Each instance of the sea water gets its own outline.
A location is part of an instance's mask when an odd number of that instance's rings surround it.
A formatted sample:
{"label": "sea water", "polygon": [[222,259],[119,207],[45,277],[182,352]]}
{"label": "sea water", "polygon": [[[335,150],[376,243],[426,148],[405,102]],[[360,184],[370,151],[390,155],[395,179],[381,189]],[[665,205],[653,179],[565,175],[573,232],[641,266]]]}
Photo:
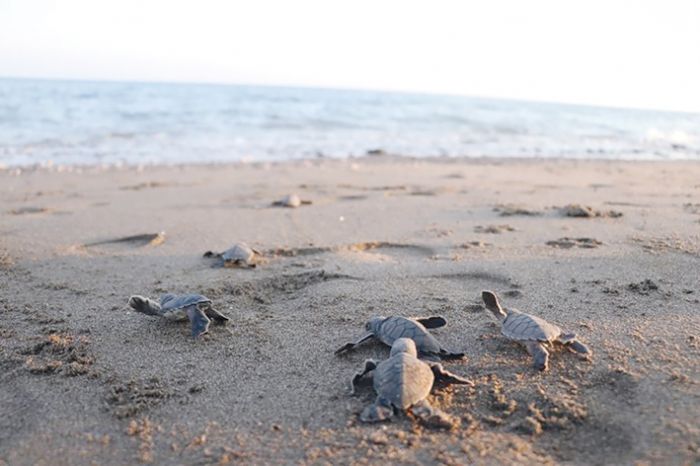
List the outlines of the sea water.
{"label": "sea water", "polygon": [[541,157],[656,160],[679,159],[700,160],[700,114],[595,107],[456,96],[367,91],[232,85],[104,82],[0,79],[0,166],[127,164],[170,164],[238,161],[265,161],[323,157],[340,158],[366,155],[368,151],[418,157]]}

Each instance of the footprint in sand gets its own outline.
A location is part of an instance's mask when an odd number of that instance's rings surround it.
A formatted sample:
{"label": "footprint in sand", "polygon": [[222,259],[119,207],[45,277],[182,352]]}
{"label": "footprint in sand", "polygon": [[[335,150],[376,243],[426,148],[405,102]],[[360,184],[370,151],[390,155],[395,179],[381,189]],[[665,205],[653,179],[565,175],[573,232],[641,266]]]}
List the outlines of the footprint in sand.
{"label": "footprint in sand", "polygon": [[475,227],[474,230],[475,233],[498,234],[505,232],[509,232],[516,231],[514,228],[506,224],[501,225],[492,225],[482,226],[480,225]]}
{"label": "footprint in sand", "polygon": [[533,210],[520,205],[514,204],[499,204],[493,208],[494,211],[499,213],[502,216],[537,216],[542,215],[542,211]]}
{"label": "footprint in sand", "polygon": [[583,238],[576,238],[565,237],[555,240],[547,241],[546,244],[550,246],[558,248],[567,249],[575,247],[584,248],[596,248],[604,243],[600,241],[592,238],[581,237]]}
{"label": "footprint in sand", "polygon": [[566,217],[583,218],[603,217],[612,218],[617,218],[623,215],[621,212],[612,210],[606,211],[602,211],[594,209],[592,207],[579,204],[569,204],[565,206],[558,208],[560,214]]}
{"label": "footprint in sand", "polygon": [[164,187],[173,186],[176,184],[171,183],[152,181],[147,181],[149,182],[144,182],[133,185],[123,186],[118,189],[123,190],[130,190],[137,191],[145,189],[159,188]]}
{"label": "footprint in sand", "polygon": [[25,206],[27,207],[22,207],[15,209],[10,210],[9,213],[13,215],[38,214],[50,212],[50,209],[43,207],[29,206]]}
{"label": "footprint in sand", "polygon": [[160,232],[156,233],[141,234],[104,240],[83,244],[82,247],[89,248],[99,246],[121,245],[131,247],[156,246],[162,244],[165,240],[165,232]]}
{"label": "footprint in sand", "polygon": [[394,257],[399,256],[403,257],[410,256],[421,258],[429,258],[435,256],[435,251],[429,247],[425,246],[410,244],[377,241],[373,242],[365,242],[352,244],[339,249],[338,252],[346,251],[352,253],[376,260],[393,260]]}

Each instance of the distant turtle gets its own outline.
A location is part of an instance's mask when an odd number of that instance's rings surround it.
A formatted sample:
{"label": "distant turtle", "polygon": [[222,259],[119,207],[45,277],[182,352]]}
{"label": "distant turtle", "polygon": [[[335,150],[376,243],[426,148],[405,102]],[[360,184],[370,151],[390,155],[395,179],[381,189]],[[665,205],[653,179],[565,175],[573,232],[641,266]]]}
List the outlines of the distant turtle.
{"label": "distant turtle", "polygon": [[545,347],[556,342],[560,343],[580,354],[590,357],[592,353],[586,345],[578,341],[574,333],[564,333],[561,328],[542,319],[532,315],[524,313],[512,308],[502,308],[495,293],[488,291],[482,291],[482,297],[487,309],[491,311],[502,324],[502,334],[509,339],[523,344],[533,358],[535,368],[539,370],[547,370],[549,353]]}
{"label": "distant turtle", "polygon": [[233,245],[232,247],[221,253],[215,253],[211,251],[205,252],[203,256],[206,257],[220,258],[222,267],[246,267],[255,268],[262,260],[262,252],[250,247],[245,243],[241,242]]}
{"label": "distant turtle", "polygon": [[230,320],[229,318],[213,308],[211,302],[207,297],[197,294],[187,294],[176,296],[178,295],[168,293],[161,296],[159,303],[145,297],[136,295],[129,297],[128,305],[136,311],[149,315],[160,316],[172,321],[183,321],[188,319],[191,323],[192,336],[196,338],[207,333],[210,322],[210,318],[221,324],[225,323]]}
{"label": "distant turtle", "polygon": [[356,384],[367,374],[373,370],[373,386],[377,396],[375,402],[363,410],[359,419],[364,422],[377,422],[387,420],[393,415],[395,410],[409,411],[427,423],[440,427],[451,427],[453,423],[452,419],[444,413],[431,407],[426,399],[437,380],[446,384],[461,384],[474,386],[472,382],[445,370],[440,364],[426,362],[418,359],[415,341],[408,338],[399,338],[394,341],[389,358],[380,362],[370,359],[365,361],[363,370],[355,374],[351,382],[351,394],[355,393]]}
{"label": "distant turtle", "polygon": [[354,349],[365,341],[375,337],[388,346],[392,346],[395,340],[402,338],[410,338],[415,342],[421,358],[433,360],[446,359],[464,359],[464,353],[454,353],[443,348],[434,336],[427,330],[446,326],[446,319],[440,316],[436,316],[420,318],[409,318],[397,316],[386,317],[378,316],[370,319],[365,325],[367,332],[354,342],[348,343],[336,350],[335,355]]}
{"label": "distant turtle", "polygon": [[290,208],[296,208],[302,205],[309,205],[313,202],[308,200],[303,200],[296,194],[288,194],[282,198],[272,203],[273,206],[285,207]]}

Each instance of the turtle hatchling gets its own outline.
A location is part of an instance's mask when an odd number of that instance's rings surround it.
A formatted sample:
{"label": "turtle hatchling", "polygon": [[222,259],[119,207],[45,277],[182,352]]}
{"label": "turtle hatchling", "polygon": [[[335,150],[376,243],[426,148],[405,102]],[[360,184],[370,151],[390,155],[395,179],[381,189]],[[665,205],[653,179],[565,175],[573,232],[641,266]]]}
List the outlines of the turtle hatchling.
{"label": "turtle hatchling", "polygon": [[488,291],[482,291],[482,297],[487,309],[493,313],[503,326],[501,331],[504,336],[525,346],[528,351],[533,358],[535,368],[539,370],[546,370],[548,366],[549,353],[546,347],[556,342],[563,344],[568,348],[588,358],[593,354],[588,347],[578,340],[574,333],[565,333],[557,326],[537,317],[512,308],[502,308],[495,293]]}
{"label": "turtle hatchling", "polygon": [[440,316],[409,318],[397,316],[386,317],[378,316],[370,319],[365,326],[367,332],[354,342],[348,343],[336,350],[335,355],[354,349],[365,341],[375,337],[388,346],[392,346],[395,341],[400,338],[410,338],[415,342],[420,358],[432,360],[447,359],[464,359],[464,353],[454,353],[445,349],[428,330],[445,326],[447,320]]}
{"label": "turtle hatchling", "polygon": [[430,406],[426,399],[437,380],[445,384],[460,384],[473,386],[472,382],[447,371],[438,363],[421,361],[417,357],[416,343],[408,338],[397,338],[391,348],[390,357],[384,361],[366,360],[363,369],[355,374],[351,382],[351,393],[354,394],[356,386],[365,375],[373,371],[373,386],[377,396],[375,402],[363,410],[359,419],[364,422],[378,422],[390,419],[396,411],[409,411],[428,424],[438,427],[451,427],[455,424],[448,415]]}
{"label": "turtle hatchling", "polygon": [[313,202],[309,200],[303,200],[296,194],[288,194],[282,198],[272,203],[272,206],[292,208],[296,208],[302,205],[309,205]]}
{"label": "turtle hatchling", "polygon": [[203,256],[210,258],[216,258],[220,259],[219,265],[225,267],[246,267],[253,268],[262,262],[262,252],[250,247],[245,243],[241,242],[233,245],[232,247],[221,253],[215,253],[211,251],[205,252]]}
{"label": "turtle hatchling", "polygon": [[207,297],[197,294],[187,294],[181,295],[165,294],[160,297],[160,303],[145,297],[136,295],[130,297],[128,303],[135,311],[149,315],[160,316],[171,321],[183,321],[189,319],[191,326],[192,336],[196,338],[207,333],[211,319],[221,324],[225,323],[231,319],[213,308],[211,301]]}

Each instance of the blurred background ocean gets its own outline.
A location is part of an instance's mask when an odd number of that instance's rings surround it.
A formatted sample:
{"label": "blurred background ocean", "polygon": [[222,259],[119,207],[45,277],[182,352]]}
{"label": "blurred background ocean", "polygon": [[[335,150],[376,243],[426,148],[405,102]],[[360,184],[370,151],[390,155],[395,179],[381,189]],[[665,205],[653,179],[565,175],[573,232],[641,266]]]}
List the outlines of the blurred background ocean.
{"label": "blurred background ocean", "polygon": [[700,114],[608,108],[456,96],[367,91],[229,85],[141,83],[0,79],[0,166],[126,164],[130,165],[282,160],[303,158],[363,156],[370,151],[417,157],[543,157],[648,160],[688,159],[700,161]]}

